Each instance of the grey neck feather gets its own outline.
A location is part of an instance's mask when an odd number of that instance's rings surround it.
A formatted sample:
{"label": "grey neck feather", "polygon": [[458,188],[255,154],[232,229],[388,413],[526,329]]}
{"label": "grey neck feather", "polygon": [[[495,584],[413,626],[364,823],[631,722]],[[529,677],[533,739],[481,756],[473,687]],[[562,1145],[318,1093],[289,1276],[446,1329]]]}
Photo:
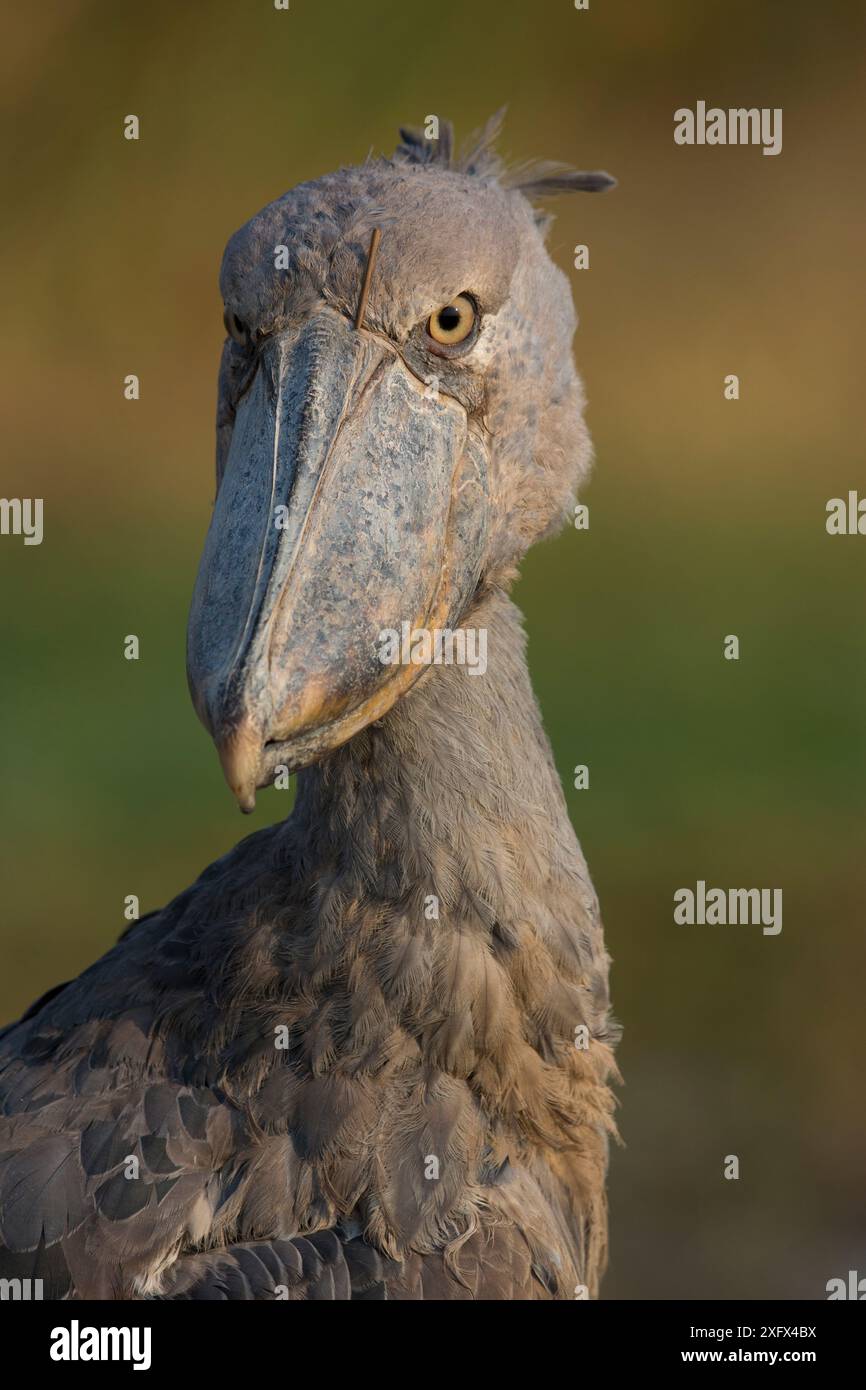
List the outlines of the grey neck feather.
{"label": "grey neck feather", "polygon": [[[493,592],[464,620],[488,630],[488,667],[483,677],[458,666],[432,668],[386,718],[302,777],[296,809],[280,834],[276,860],[293,866],[295,909],[278,914],[293,931],[281,983],[295,1002],[300,1053],[314,1075],[325,1065],[330,1073],[311,1083],[317,1117],[332,1085],[364,1085],[364,1075],[382,1077],[370,1115],[368,1140],[389,1179],[370,1178],[378,1239],[433,1237],[446,1207],[419,1201],[410,1177],[421,1159],[403,1143],[407,1126],[427,1153],[430,1116],[447,1093],[450,1133],[462,1135],[453,1153],[455,1211],[474,1211],[477,1175],[507,1160],[523,1162],[526,1182],[550,1184],[550,1153],[557,1152],[556,1173],[589,1243],[603,1241],[601,1186],[613,1102],[606,1081],[614,1072],[607,986],[608,965],[595,895],[572,827],[527,673],[520,614],[503,593]],[[575,1045],[580,1026],[589,1031],[586,1049]]]}
{"label": "grey neck feather", "polygon": [[360,880],[358,887],[382,900],[416,910],[421,922],[438,909],[440,920],[473,917],[506,939],[516,917],[526,913],[528,890],[552,880],[580,894],[591,892],[526,669],[520,613],[507,597],[498,592],[487,596],[463,624],[487,631],[487,670],[473,675],[465,665],[433,666],[386,718],[301,777],[292,830],[321,869],[323,855],[338,873],[352,865]]}

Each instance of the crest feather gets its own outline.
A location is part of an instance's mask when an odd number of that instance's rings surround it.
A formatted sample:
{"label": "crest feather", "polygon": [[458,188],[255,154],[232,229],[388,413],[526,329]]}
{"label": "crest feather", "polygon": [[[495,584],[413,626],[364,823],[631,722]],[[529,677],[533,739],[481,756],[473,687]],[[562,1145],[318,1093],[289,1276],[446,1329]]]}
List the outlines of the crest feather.
{"label": "crest feather", "polygon": [[502,187],[520,192],[529,200],[572,192],[602,192],[615,186],[616,180],[604,171],[580,171],[558,161],[528,161],[508,169],[494,147],[501,133],[507,107],[503,106],[490,117],[485,125],[471,135],[459,156],[455,157],[453,124],[446,120],[439,121],[439,139],[430,139],[418,128],[400,127],[401,141],[393,157],[399,162],[444,167],[484,179],[496,179]]}

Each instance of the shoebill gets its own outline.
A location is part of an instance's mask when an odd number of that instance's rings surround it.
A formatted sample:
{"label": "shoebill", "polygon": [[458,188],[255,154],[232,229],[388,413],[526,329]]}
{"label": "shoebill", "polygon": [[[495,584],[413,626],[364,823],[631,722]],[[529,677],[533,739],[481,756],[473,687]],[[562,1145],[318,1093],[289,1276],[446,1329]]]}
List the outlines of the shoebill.
{"label": "shoebill", "polygon": [[525,550],[560,527],[591,458],[582,390],[571,355],[575,318],[568,283],[544,249],[545,216],[533,204],[551,192],[604,189],[613,180],[548,164],[507,171],[493,151],[496,118],[459,158],[445,123],[436,142],[404,130],[396,154],[302,184],[266,207],[229,240],[220,277],[227,333],[219,375],[216,499],[193,598],[188,637],[189,688],[240,806],[249,811],[259,790],[298,772],[295,806],[287,820],[244,839],[166,907],[139,920],[81,977],[50,991],[0,1037],[0,1275],[42,1280],[45,1298],[562,1300],[596,1295],[606,1251],[605,1179],[614,1075],[607,961],[596,897],[569,818],[527,673],[521,618],[507,595]]}

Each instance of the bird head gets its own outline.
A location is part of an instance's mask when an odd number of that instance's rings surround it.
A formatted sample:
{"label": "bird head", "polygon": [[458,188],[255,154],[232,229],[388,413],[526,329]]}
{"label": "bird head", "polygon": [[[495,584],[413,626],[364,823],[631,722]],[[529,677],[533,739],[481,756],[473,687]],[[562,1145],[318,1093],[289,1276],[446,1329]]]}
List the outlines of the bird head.
{"label": "bird head", "polygon": [[[304,183],[258,212],[227,244],[220,277],[227,334],[220,367],[217,421],[217,494],[194,592],[188,630],[188,676],[196,710],[217,744],[228,783],[245,811],[279,766],[294,771],[320,758],[388,711],[423,672],[423,665],[383,660],[382,634],[457,629],[478,596],[491,586],[508,584],[527,545],[560,525],[589,457],[582,393],[570,350],[576,322],[568,283],[544,249],[545,222],[531,200],[552,192],[604,189],[614,180],[547,164],[506,172],[493,151],[497,116],[458,160],[445,122],[436,141],[406,130],[395,155]],[[376,227],[381,235],[374,264],[370,252]]]}

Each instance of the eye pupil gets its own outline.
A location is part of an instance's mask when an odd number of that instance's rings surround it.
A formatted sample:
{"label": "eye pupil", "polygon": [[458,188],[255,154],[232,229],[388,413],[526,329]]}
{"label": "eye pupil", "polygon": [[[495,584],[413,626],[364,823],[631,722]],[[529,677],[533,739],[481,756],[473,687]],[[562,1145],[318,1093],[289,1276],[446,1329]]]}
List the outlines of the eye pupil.
{"label": "eye pupil", "polygon": [[435,342],[452,348],[462,344],[471,346],[470,335],[477,329],[478,317],[474,300],[468,294],[460,294],[452,301],[441,306],[427,321],[427,333]]}

